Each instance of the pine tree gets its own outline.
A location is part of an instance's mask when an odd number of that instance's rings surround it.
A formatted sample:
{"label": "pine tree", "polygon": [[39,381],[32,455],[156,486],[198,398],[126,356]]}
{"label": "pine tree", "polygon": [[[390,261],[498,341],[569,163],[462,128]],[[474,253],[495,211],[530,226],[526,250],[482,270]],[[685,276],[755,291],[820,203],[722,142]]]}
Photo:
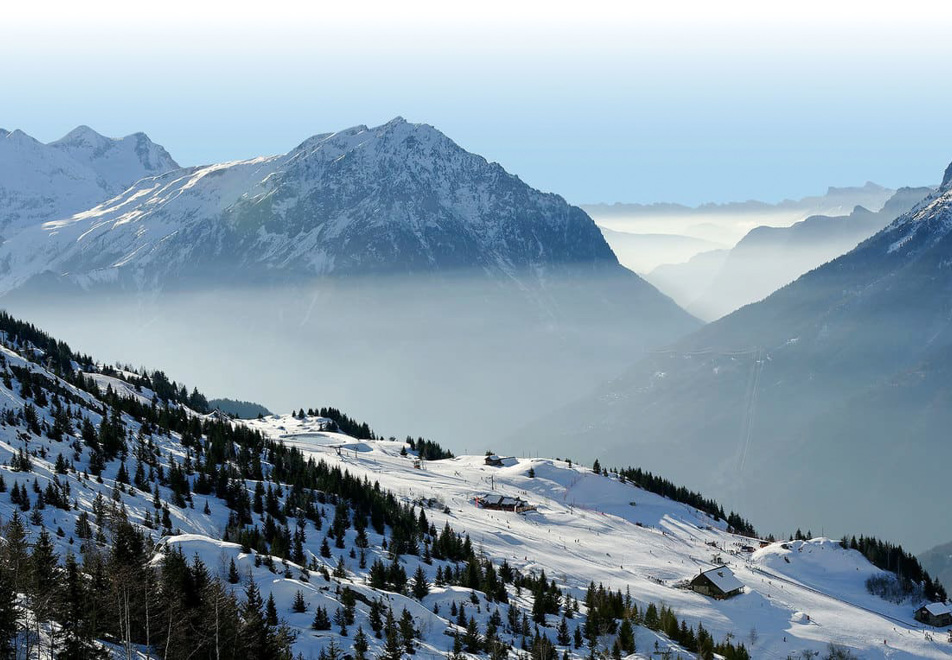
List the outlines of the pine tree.
{"label": "pine tree", "polygon": [[274,627],[278,625],[278,617],[275,602],[273,598],[273,594],[269,594],[265,609],[266,615],[265,614],[266,621],[269,626]]}
{"label": "pine tree", "polygon": [[383,628],[383,622],[381,616],[381,612],[382,606],[379,600],[374,600],[371,603],[368,619],[369,624],[376,638],[381,638],[381,632]]}
{"label": "pine tree", "polygon": [[453,651],[447,656],[447,660],[464,660],[462,641],[457,631],[454,634]]}
{"label": "pine tree", "polygon": [[5,543],[0,545],[0,556],[3,560],[3,569],[9,573],[13,590],[21,593],[25,591],[29,578],[29,548],[22,518],[16,510],[4,528]]}
{"label": "pine tree", "polygon": [[352,647],[354,652],[354,660],[367,660],[367,653],[369,649],[369,646],[367,638],[361,626],[359,626],[356,633]]}
{"label": "pine tree", "polygon": [[230,561],[228,572],[228,582],[232,584],[236,584],[240,581],[240,577],[233,556]]}
{"label": "pine tree", "polygon": [[416,654],[416,649],[414,640],[418,633],[414,625],[413,617],[405,607],[402,612],[399,624],[400,636],[405,652],[410,655]]}
{"label": "pine tree", "polygon": [[304,613],[307,609],[307,604],[303,593],[300,589],[295,592],[294,598],[292,604],[292,610],[297,613]]}
{"label": "pine tree", "polygon": [[40,531],[38,539],[33,547],[29,562],[30,580],[28,592],[30,596],[31,608],[40,621],[49,621],[55,612],[60,578],[60,570],[58,564],[58,558],[50,535],[45,528]]}
{"label": "pine tree", "polygon": [[322,606],[317,606],[311,626],[314,630],[323,631],[330,630],[331,626],[331,622],[325,608]]}
{"label": "pine tree", "polygon": [[59,656],[65,658],[87,659],[99,657],[102,655],[94,640],[95,631],[89,619],[89,595],[86,583],[74,556],[70,552],[66,557],[63,574],[63,587],[56,618],[60,624],[62,637],[58,651]]}
{"label": "pine tree", "polygon": [[413,578],[412,593],[417,600],[421,600],[429,594],[429,584],[427,580],[426,575],[421,565],[418,566]]}
{"label": "pine tree", "polygon": [[383,660],[401,660],[403,653],[403,647],[400,640],[399,632],[394,620],[392,610],[388,608],[384,629],[385,633],[385,642],[383,650]]}
{"label": "pine tree", "polygon": [[559,645],[566,646],[571,643],[571,638],[566,618],[563,616],[557,629],[557,641]]}
{"label": "pine tree", "polygon": [[0,567],[0,657],[14,657],[13,648],[14,639],[18,631],[18,612],[16,593],[14,589],[14,575],[6,557],[3,557]]}
{"label": "pine tree", "polygon": [[327,647],[322,649],[318,658],[325,660],[341,660],[342,656],[342,652],[335,639],[331,639]]}
{"label": "pine tree", "polygon": [[338,608],[334,615],[334,623],[339,626],[339,634],[344,637],[348,636],[347,621],[347,617],[344,608]]}
{"label": "pine tree", "polygon": [[245,591],[246,598],[241,610],[241,625],[239,629],[239,645],[246,657],[253,658],[267,658],[271,649],[271,637],[270,630],[263,612],[263,601],[254,580],[250,579]]}
{"label": "pine tree", "polygon": [[120,466],[116,478],[117,482],[125,485],[129,485],[130,481],[128,473],[125,466],[125,462],[120,462]]}
{"label": "pine tree", "polygon": [[481,649],[481,642],[476,621],[474,617],[470,617],[463,639],[464,647],[468,653],[479,653]]}
{"label": "pine tree", "polygon": [[618,643],[622,651],[627,654],[634,654],[636,647],[633,628],[631,622],[627,617],[622,622],[619,630],[618,639]]}

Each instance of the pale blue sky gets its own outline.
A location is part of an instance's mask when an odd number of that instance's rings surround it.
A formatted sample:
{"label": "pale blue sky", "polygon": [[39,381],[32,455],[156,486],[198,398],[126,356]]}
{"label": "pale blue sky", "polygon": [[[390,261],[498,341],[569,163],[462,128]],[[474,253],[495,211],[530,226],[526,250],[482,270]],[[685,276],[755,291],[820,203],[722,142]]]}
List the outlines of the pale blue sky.
{"label": "pale blue sky", "polygon": [[82,123],[115,137],[142,129],[185,165],[285,152],[310,135],[363,123],[375,126],[397,115],[435,125],[466,148],[498,162],[534,186],[559,193],[575,203],[609,201],[698,203],[756,198],[770,201],[822,192],[829,185],[859,185],[868,180],[891,186],[935,183],[952,157],[952,86],[946,81],[952,54],[950,13],[938,14],[925,3],[804,3],[791,15],[743,1],[714,7],[698,2],[676,2],[646,14],[633,6],[620,15],[600,0],[584,4],[488,2],[478,12],[426,1],[388,4],[357,2],[344,7],[303,9],[283,0],[266,3],[190,3],[174,0],[156,8],[129,9],[125,3],[106,1],[81,6],[41,2],[6,12],[0,26],[0,128],[19,128],[46,142]]}

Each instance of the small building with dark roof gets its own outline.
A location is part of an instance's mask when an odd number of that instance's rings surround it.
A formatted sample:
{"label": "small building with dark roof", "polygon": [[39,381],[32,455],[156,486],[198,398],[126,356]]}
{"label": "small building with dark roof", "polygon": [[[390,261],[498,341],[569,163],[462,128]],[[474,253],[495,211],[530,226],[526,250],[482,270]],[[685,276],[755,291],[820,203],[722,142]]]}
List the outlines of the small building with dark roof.
{"label": "small building with dark roof", "polygon": [[914,616],[916,620],[928,625],[935,627],[943,627],[952,626],[952,607],[948,603],[927,603],[921,607],[915,612]]}
{"label": "small building with dark roof", "polygon": [[495,467],[499,467],[503,465],[503,459],[499,456],[495,454],[487,455],[485,459],[485,465]]}
{"label": "small building with dark roof", "polygon": [[695,592],[717,599],[725,599],[742,593],[744,585],[727,566],[721,566],[702,572],[690,581],[689,586]]}
{"label": "small building with dark roof", "polygon": [[475,504],[480,508],[521,513],[534,510],[537,508],[521,498],[516,497],[505,496],[493,493],[488,493],[475,497]]}

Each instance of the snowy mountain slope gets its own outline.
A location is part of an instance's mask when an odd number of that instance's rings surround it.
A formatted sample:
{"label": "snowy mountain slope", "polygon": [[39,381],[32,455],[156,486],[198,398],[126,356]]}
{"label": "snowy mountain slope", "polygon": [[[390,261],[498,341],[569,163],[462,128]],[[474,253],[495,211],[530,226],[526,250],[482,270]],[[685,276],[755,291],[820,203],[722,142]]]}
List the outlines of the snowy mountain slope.
{"label": "snowy mountain slope", "polygon": [[41,143],[21,131],[0,131],[0,229],[6,238],[23,228],[50,220],[62,218],[92,207],[115,196],[143,177],[152,176],[177,168],[177,164],[162,147],[151,142],[145,134],[138,133],[119,139],[107,138],[84,126],[80,126],[59,140],[46,144]]}
{"label": "snowy mountain slope", "polygon": [[[623,377],[600,388],[598,394],[572,408],[574,418],[584,422],[558,428],[543,421],[526,433],[541,447],[581,446],[604,461],[621,462],[637,457],[641,464],[712,493],[727,505],[747,511],[753,521],[770,518],[791,526],[807,521],[815,528],[842,530],[843,520],[881,536],[905,538],[912,548],[923,549],[948,539],[951,529],[944,511],[945,466],[952,457],[944,438],[949,419],[952,348],[949,265],[952,261],[950,209],[952,189],[948,183],[850,252],[806,274],[760,302],[744,307],[639,362]],[[779,495],[767,503],[759,494],[769,488]],[[690,464],[674,459],[682,451],[696,458]],[[864,485],[875,482],[889,486],[869,491]],[[851,496],[832,498],[838,488]]]}
{"label": "snowy mountain slope", "polygon": [[586,269],[617,268],[617,261],[593,222],[582,212],[556,195],[537,192],[497,165],[464,150],[434,128],[398,119],[376,128],[360,126],[335,133],[314,136],[283,156],[176,171],[138,183],[120,196],[80,214],[29,230],[3,247],[3,259],[11,264],[3,285],[5,291],[47,271],[87,285],[94,281],[119,279],[133,288],[155,289],[187,281],[289,279],[330,274],[394,272],[427,272],[467,268],[506,276],[576,264]]}
{"label": "snowy mountain slope", "polygon": [[[426,512],[439,525],[444,518],[465,532],[491,556],[503,558],[523,571],[542,570],[567,585],[576,598],[582,598],[590,581],[629,591],[638,603],[665,602],[690,621],[697,619],[717,636],[730,634],[748,644],[751,630],[757,631],[752,657],[782,658],[810,647],[824,652],[829,641],[852,649],[862,657],[947,657],[952,651],[948,644],[927,640],[922,627],[912,619],[910,605],[893,605],[866,593],[865,579],[882,573],[858,553],[827,540],[773,544],[750,555],[740,549],[753,541],[726,532],[723,524],[694,509],[558,459],[519,459],[506,468],[487,467],[481,455],[425,463],[423,470],[414,469],[412,459],[398,455],[403,443],[364,441],[354,448],[352,439],[314,430],[308,420],[274,416],[248,424],[313,456],[338,462],[353,474],[362,475],[411,500],[437,499],[450,513]],[[723,558],[746,586],[745,594],[727,601],[715,601],[675,586],[712,566],[715,554]],[[539,510],[521,515],[475,508],[472,498],[492,488],[496,493],[525,498]]]}
{"label": "snowy mountain slope", "polygon": [[[416,658],[442,658],[452,651],[455,633],[469,639],[468,627],[483,635],[496,625],[497,657],[515,658],[523,636],[541,652],[544,637],[573,658],[588,657],[586,644],[554,642],[564,619],[568,640],[587,628],[596,612],[587,605],[593,583],[629,596],[640,614],[629,619],[638,651],[626,657],[643,659],[667,648],[687,658],[695,655],[674,644],[649,622],[653,608],[663,602],[694,630],[701,624],[719,640],[728,636],[751,647],[750,658],[783,658],[807,649],[825,652],[830,641],[870,658],[941,658],[952,653],[949,642],[928,636],[911,618],[912,604],[897,607],[863,594],[863,580],[877,573],[861,556],[822,539],[743,551],[753,540],[726,532],[724,523],[694,509],[559,459],[509,459],[502,468],[489,468],[481,455],[422,462],[417,468],[414,449],[400,441],[352,437],[328,430],[329,417],[286,415],[235,423],[158,399],[160,389],[185,399],[187,391],[155,373],[146,387],[140,374],[86,364],[64,346],[38,338],[32,329],[5,320],[0,368],[0,516],[7,524],[17,512],[32,548],[42,545],[42,530],[48,530],[53,553],[81,553],[84,567],[95,575],[98,556],[109,562],[109,573],[89,582],[132,593],[133,630],[113,627],[115,598],[87,602],[115,646],[151,638],[154,654],[247,657],[217,634],[235,605],[228,593],[250,602],[255,589],[296,637],[291,648],[305,658],[355,646],[358,628],[368,637],[368,657],[385,657],[388,635],[375,636],[374,610],[410,618]],[[717,555],[727,562],[746,586],[744,594],[727,601],[715,601],[678,587],[710,564]],[[474,496],[490,491],[525,499],[537,509],[521,515],[475,507]],[[204,583],[198,605],[183,605],[173,598],[178,571]],[[544,573],[561,593],[553,611],[537,617],[535,585]],[[254,641],[253,616],[244,608],[238,619],[237,639]],[[418,593],[415,578],[403,589],[391,585],[395,569],[406,578],[422,571],[427,583]],[[65,641],[72,632],[40,623],[44,639]],[[151,616],[138,599],[152,589],[156,595],[151,629],[141,623]],[[34,611],[44,602],[28,582],[21,603]],[[596,634],[596,651],[609,652],[616,634]],[[136,568],[116,563],[124,552],[148,558]],[[132,529],[158,544],[137,550]],[[190,621],[204,631],[194,638],[179,621]],[[321,608],[327,613],[327,626],[311,627]],[[490,657],[490,650],[476,647],[463,657]],[[0,551],[0,571],[9,570],[11,554]],[[474,570],[482,584],[477,588],[463,586]],[[127,570],[141,581],[123,582]],[[205,569],[191,574],[198,557]],[[407,521],[415,530],[408,546]]]}
{"label": "snowy mountain slope", "polygon": [[[37,348],[34,329],[6,323],[0,384],[0,454],[6,462],[0,469],[0,511],[9,548],[23,544],[37,556],[46,542],[49,581],[26,580],[20,602],[20,617],[35,617],[36,637],[18,633],[18,648],[76,644],[95,643],[75,631],[103,616],[113,622],[110,601],[89,605],[77,621],[39,614],[51,584],[69,577],[55,565],[56,555],[81,554],[84,570],[94,572],[105,557],[111,576],[90,578],[124,594],[131,590],[126,575],[141,574],[130,611],[150,619],[139,598],[155,588],[152,653],[171,658],[211,653],[211,657],[271,657],[218,639],[218,616],[227,621],[236,604],[227,593],[244,594],[256,587],[288,628],[275,627],[275,634],[294,636],[293,651],[305,658],[319,658],[334,645],[346,649],[356,642],[355,626],[367,634],[369,657],[384,657],[390,637],[374,635],[374,606],[410,617],[414,639],[398,642],[413,645],[418,658],[443,658],[452,647],[455,632],[463,638],[467,625],[455,625],[449,613],[458,606],[470,611],[469,626],[488,631],[494,613],[508,601],[513,623],[500,628],[500,657],[513,657],[503,649],[513,641],[510,625],[519,625],[528,636],[532,598],[509,585],[507,596],[459,586],[460,558],[444,558],[444,553],[472,553],[471,545],[449,529],[421,533],[427,547],[422,558],[416,549],[395,552],[398,532],[385,522],[390,516],[373,506],[367,526],[356,500],[370,498],[418,525],[415,507],[440,520],[438,509],[399,494],[369,497],[380,489],[364,481],[365,494],[341,498],[341,478],[347,485],[348,474],[325,462],[308,469],[324,475],[323,489],[301,491],[299,485],[278,480],[292,455],[267,450],[248,465],[245,460],[262,436],[240,432],[244,425],[197,413],[156,395],[159,386],[176,393],[176,386],[154,374],[155,390],[141,385],[142,375],[82,364],[62,345],[43,340]],[[200,598],[215,598],[221,609],[201,625],[214,627],[215,634],[198,634],[203,648],[180,647],[188,633],[178,629],[179,605],[169,593],[169,571],[185,570],[200,560],[199,581],[217,580]],[[446,570],[445,582],[436,582],[420,595],[374,586],[374,570],[385,563],[406,568],[406,572]],[[324,441],[407,466],[403,443],[356,439],[336,433],[322,433]],[[329,418],[310,417],[304,422],[287,416],[268,427],[280,436],[326,428]],[[246,442],[218,477],[230,485],[211,486],[204,480],[217,462],[212,457],[232,445],[228,437]],[[118,631],[104,640],[117,647],[149,638],[149,625],[135,620],[136,633],[123,627],[120,607]],[[141,553],[148,539],[157,543],[149,563],[158,578],[141,566],[117,565],[117,552]],[[239,642],[255,630],[243,604],[237,633]],[[311,626],[320,607],[331,614],[334,630]],[[17,556],[0,551],[0,574],[6,576]],[[653,632],[641,631],[641,643],[671,643]],[[353,606],[352,620],[340,625],[336,614]],[[471,574],[474,562],[499,561],[483,554],[469,556]],[[238,478],[238,468],[259,472],[259,479]],[[584,609],[573,619],[573,630],[585,623]],[[228,534],[241,534],[241,544],[227,542]],[[291,505],[307,501],[308,513]],[[235,522],[243,515],[251,516],[245,525]],[[22,358],[21,351],[47,366]],[[346,521],[335,538],[342,512]],[[546,636],[555,636],[551,619]],[[478,649],[463,657],[483,656]],[[294,611],[299,597],[304,611]],[[279,557],[267,555],[268,545]],[[27,529],[16,534],[14,524]]]}

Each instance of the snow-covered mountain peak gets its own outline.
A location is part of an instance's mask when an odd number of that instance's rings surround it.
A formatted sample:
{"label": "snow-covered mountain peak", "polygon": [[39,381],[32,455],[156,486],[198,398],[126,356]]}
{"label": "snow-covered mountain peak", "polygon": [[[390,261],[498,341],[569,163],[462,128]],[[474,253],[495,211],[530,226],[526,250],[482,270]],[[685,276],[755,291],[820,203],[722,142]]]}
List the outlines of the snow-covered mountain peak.
{"label": "snow-covered mountain peak", "polygon": [[[87,126],[81,125],[59,140],[48,145],[67,154],[78,160],[89,163],[96,172],[107,180],[112,179],[118,181],[118,189],[114,190],[114,194],[120,192],[142,176],[162,173],[179,167],[164,148],[152,142],[145,133],[139,132],[120,138],[109,138],[104,136]],[[123,176],[123,171],[127,171],[137,178],[129,180],[129,175]]]}
{"label": "snow-covered mountain peak", "polygon": [[12,233],[29,226],[63,218],[93,207],[118,194],[143,177],[157,175],[179,167],[166,150],[153,142],[142,132],[119,139],[106,138],[87,126],[79,126],[59,140],[44,144],[20,130],[0,133],[0,230]]}
{"label": "snow-covered mountain peak", "polygon": [[899,217],[886,229],[881,237],[875,237],[869,240],[878,240],[889,239],[887,250],[888,254],[897,253],[912,255],[918,254],[925,248],[935,245],[952,231],[952,182],[948,179],[952,173],[952,164],[946,171],[943,183],[937,191],[918,204],[907,213]]}
{"label": "snow-covered mountain peak", "polygon": [[[614,267],[618,263],[591,219],[558,196],[534,190],[499,166],[465,150],[431,125],[410,123],[399,117],[378,127],[357,126],[336,132],[314,135],[286,155],[177,171],[143,181],[102,205],[23,234],[21,245],[8,244],[4,249],[10,256],[7,279],[29,277],[44,272],[83,274],[118,267],[141,283],[177,278],[200,262],[206,278],[210,268],[241,277],[305,277],[352,272],[417,272],[464,268],[510,274],[567,263]],[[100,153],[79,140],[58,145],[64,152],[82,152],[90,163],[106,162],[112,151]],[[146,143],[148,162],[156,155]]]}
{"label": "snow-covered mountain peak", "polygon": [[27,134],[20,129],[14,129],[14,130],[6,133],[5,137],[9,143],[24,145],[41,145],[41,143],[31,136]]}
{"label": "snow-covered mountain peak", "polygon": [[944,174],[940,188],[945,189],[952,187],[952,162],[946,169]]}
{"label": "snow-covered mountain peak", "polygon": [[[315,151],[320,150],[322,156],[338,157],[359,148],[375,151],[388,150],[397,150],[401,144],[405,149],[420,145],[430,145],[439,142],[463,151],[446,136],[431,125],[421,123],[411,124],[401,117],[397,117],[384,124],[371,128],[362,124],[336,132],[319,134],[307,139],[288,155],[313,155]],[[386,145],[386,149],[381,149],[381,145]]]}
{"label": "snow-covered mountain peak", "polygon": [[51,145],[74,144],[97,145],[107,142],[110,140],[93,129],[86,125],[79,125],[68,133],[63,137],[51,143]]}

